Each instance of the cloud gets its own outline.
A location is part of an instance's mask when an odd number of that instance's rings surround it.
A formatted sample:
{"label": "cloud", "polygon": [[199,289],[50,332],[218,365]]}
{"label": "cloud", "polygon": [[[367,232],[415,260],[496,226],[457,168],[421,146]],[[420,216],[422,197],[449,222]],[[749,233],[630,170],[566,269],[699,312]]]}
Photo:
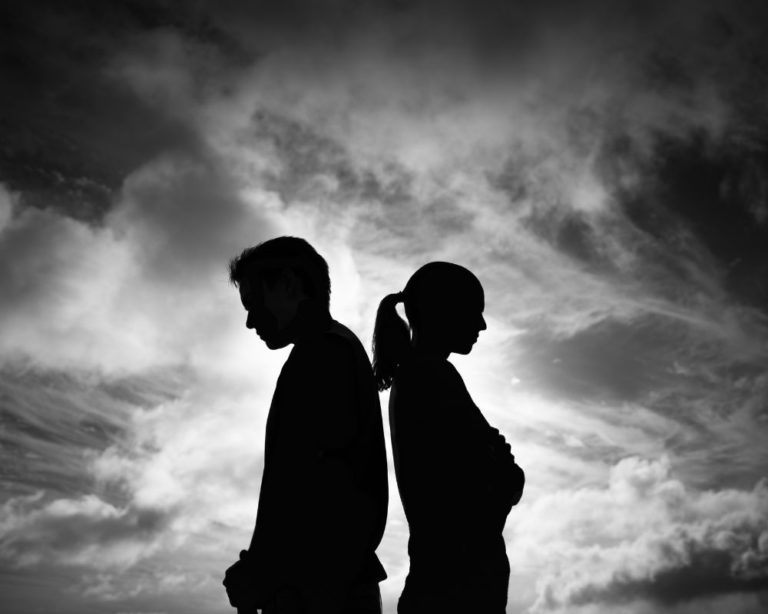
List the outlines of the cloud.
{"label": "cloud", "polygon": [[[271,223],[259,212],[247,206],[238,194],[238,185],[213,163],[183,157],[162,159],[139,170],[127,180],[121,200],[98,227],[49,210],[15,206],[0,235],[0,278],[5,289],[0,314],[5,331],[0,351],[4,360],[30,358],[41,366],[86,368],[112,372],[137,372],[145,369],[203,359],[219,341],[213,330],[227,338],[238,309],[226,277],[226,261],[239,250],[271,234]],[[230,308],[223,317],[219,306],[223,300]]]}
{"label": "cloud", "polygon": [[[650,313],[623,321],[608,318],[571,335],[559,335],[551,330],[532,329],[518,336],[513,360],[518,373],[532,383],[551,393],[575,400],[592,399],[606,401],[659,403],[661,395],[687,391],[692,386],[707,387],[710,401],[720,396],[718,389],[724,389],[737,373],[759,375],[764,359],[762,348],[750,342],[748,335],[750,331],[759,338],[765,333],[761,321],[743,317],[732,326],[726,321],[705,321],[701,310],[697,310],[701,321],[686,320],[684,315]],[[732,389],[729,394],[735,407],[737,400]]]}
{"label": "cloud", "polygon": [[125,176],[163,151],[194,148],[194,133],[182,122],[148,107],[129,90],[112,78],[107,68],[109,58],[126,42],[132,29],[141,25],[129,3],[116,3],[107,11],[90,4],[63,8],[55,3],[33,1],[25,4],[3,7],[0,26],[4,54],[0,63],[0,83],[4,92],[5,146],[0,154],[0,180],[19,193],[23,204],[62,211],[68,216],[83,220],[98,220],[112,205],[114,196]]}
{"label": "cloud", "polygon": [[[125,608],[172,606],[180,592],[198,595],[200,610],[224,607],[226,601],[220,585],[220,576],[249,538],[256,507],[262,453],[264,420],[277,364],[251,360],[251,381],[239,384],[200,378],[191,383],[187,374],[181,374],[172,395],[157,394],[155,376],[143,387],[141,378],[104,384],[106,395],[90,395],[96,407],[94,419],[107,423],[119,409],[126,414],[119,429],[82,448],[42,446],[35,437],[14,437],[19,456],[41,454],[56,467],[56,479],[37,478],[40,489],[29,490],[35,485],[28,479],[4,487],[9,494],[0,511],[0,564],[21,578],[32,576],[58,577],[72,569],[79,570],[79,579],[71,583],[65,602],[78,603],[78,594],[89,602],[123,603]],[[39,401],[33,393],[4,388],[13,394],[29,423],[49,422],[48,437],[54,441],[70,436],[67,422],[72,419],[84,428],[83,409],[78,407],[64,419],[48,407],[38,408]],[[34,391],[62,401],[55,388],[42,377]],[[12,438],[20,422],[13,413],[7,416]],[[45,462],[39,469],[51,471]],[[130,403],[116,404],[119,397]]]}
{"label": "cloud", "polygon": [[0,519],[0,557],[23,567],[43,562],[91,567],[96,560],[101,567],[126,569],[158,548],[158,539],[165,527],[165,515],[150,508],[120,509],[90,494],[78,499],[57,499],[38,507],[34,505],[43,496],[40,492],[32,496],[13,498],[3,504]]}
{"label": "cloud", "polygon": [[[621,276],[636,257],[637,242],[626,245],[607,228],[616,228],[611,189],[633,175],[641,146],[632,145],[627,170],[601,175],[601,153],[627,133],[635,141],[658,133],[684,137],[688,131],[707,126],[705,118],[709,97],[697,96],[699,79],[716,79],[697,64],[711,10],[682,22],[683,8],[662,12],[655,6],[627,23],[624,12],[604,3],[591,3],[591,20],[583,21],[558,2],[524,9],[491,2],[468,17],[462,2],[440,6],[427,2],[346,10],[344,3],[331,3],[321,9],[298,5],[251,14],[232,4],[169,20],[176,27],[153,27],[121,33],[124,44],[101,65],[114,86],[126,86],[152,113],[178,121],[222,159],[241,185],[259,195],[255,206],[271,208],[281,218],[281,203],[300,207],[318,220],[328,216],[352,227],[356,245],[376,243],[413,251],[421,236],[431,237],[422,248],[481,234],[490,253],[534,279],[519,294],[534,299],[503,306],[505,311],[529,315],[541,310],[540,294],[562,286],[564,296],[586,286],[594,300],[566,299],[563,317],[582,326],[608,314],[632,311],[632,307],[598,278],[607,270]],[[663,79],[652,71],[653,46],[668,29],[694,42],[681,57],[690,79]],[[130,204],[112,217],[146,235],[142,247],[156,250],[163,237],[155,223],[129,217]],[[192,248],[156,264],[160,269],[184,258],[200,263],[212,244],[197,237]],[[217,215],[201,205],[179,219],[188,222],[200,218],[199,230]],[[250,61],[231,62],[230,45],[250,51]],[[684,107],[671,122],[655,101]],[[444,251],[453,258],[472,259],[470,251],[444,246]],[[128,191],[150,173],[144,169],[131,176]],[[168,221],[178,211],[172,206],[156,208]],[[190,179],[189,171],[179,170],[177,186]],[[209,32],[192,29],[190,24],[206,22]],[[644,272],[636,263],[629,271],[635,276]],[[139,214],[149,217],[155,209],[145,207]],[[581,93],[570,95],[564,104],[563,90]],[[517,281],[508,269],[506,282]]]}
{"label": "cloud", "polygon": [[[510,553],[520,550],[541,575],[538,606],[621,609],[632,598],[683,612],[696,593],[688,580],[706,577],[718,604],[763,584],[765,525],[749,510],[765,512],[765,488],[753,479],[764,466],[762,408],[765,324],[761,314],[765,194],[763,49],[765,10],[759,3],[663,3],[457,2],[331,3],[118,3],[108,9],[34,5],[19,11],[11,41],[23,70],[1,71],[8,114],[0,176],[0,359],[17,404],[10,441],[58,466],[38,487],[59,485],[37,500],[9,491],[4,553],[42,570],[35,540],[51,544],[41,550],[61,567],[83,561],[81,593],[125,611],[178,609],[173,595],[194,593],[210,609],[226,606],[203,597],[221,590],[215,574],[248,538],[258,485],[262,423],[280,360],[245,335],[236,294],[226,283],[225,261],[241,248],[278,233],[306,236],[331,262],[334,313],[368,340],[378,299],[402,287],[415,267],[435,258],[463,262],[485,283],[491,328],[461,370],[485,412],[516,438],[515,451],[532,476],[530,497],[516,515]],[[383,590],[393,603],[405,572],[405,524],[395,508],[382,550],[393,579]],[[108,390],[79,404],[56,403],[77,394],[14,372],[20,363]],[[629,454],[651,455],[673,453],[676,477],[665,463],[617,460]],[[98,437],[76,436],[82,425],[111,425]],[[697,226],[699,204],[716,233]],[[47,437],[74,442],[68,447],[40,443]],[[67,527],[95,537],[79,544]],[[16,459],[14,480],[24,481],[25,466]],[[50,396],[44,404],[23,386]]]}
{"label": "cloud", "polygon": [[541,569],[534,611],[557,610],[590,603],[609,604],[642,600],[668,605],[725,593],[765,589],[768,585],[768,489],[763,479],[750,491],[726,489],[718,491],[694,491],[670,475],[670,462],[665,458],[651,461],[629,456],[612,467],[605,487],[586,487],[542,496],[518,517],[513,530],[514,557],[521,563]]}

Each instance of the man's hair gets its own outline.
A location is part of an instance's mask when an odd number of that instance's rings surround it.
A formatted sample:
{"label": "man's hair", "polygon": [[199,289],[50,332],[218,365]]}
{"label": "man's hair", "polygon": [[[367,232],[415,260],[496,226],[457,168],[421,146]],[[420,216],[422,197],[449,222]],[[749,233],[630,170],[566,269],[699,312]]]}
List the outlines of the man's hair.
{"label": "man's hair", "polygon": [[229,264],[229,274],[231,283],[237,287],[247,280],[251,283],[258,283],[262,280],[268,285],[272,286],[287,268],[293,271],[302,283],[304,292],[311,298],[318,300],[328,308],[330,300],[330,281],[328,265],[324,258],[305,240],[297,237],[284,236],[275,238],[245,249],[241,254],[231,260]]}

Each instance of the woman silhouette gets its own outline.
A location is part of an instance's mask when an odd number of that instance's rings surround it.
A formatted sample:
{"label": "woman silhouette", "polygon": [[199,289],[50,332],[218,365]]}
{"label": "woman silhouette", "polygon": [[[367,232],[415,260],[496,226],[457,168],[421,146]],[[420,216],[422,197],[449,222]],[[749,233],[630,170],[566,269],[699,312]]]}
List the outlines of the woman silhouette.
{"label": "woman silhouette", "polygon": [[[524,477],[502,435],[490,426],[471,398],[459,373],[447,359],[450,353],[468,354],[486,324],[483,317],[484,291],[478,279],[466,268],[447,262],[432,262],[417,270],[400,293],[387,295],[379,306],[374,333],[374,372],[380,391],[392,386],[389,408],[392,443],[398,487],[410,530],[409,546],[410,568],[398,606],[398,614],[426,613],[501,614],[506,609],[509,568],[502,532],[508,514],[523,492]],[[396,304],[403,301],[410,329],[397,313]]]}

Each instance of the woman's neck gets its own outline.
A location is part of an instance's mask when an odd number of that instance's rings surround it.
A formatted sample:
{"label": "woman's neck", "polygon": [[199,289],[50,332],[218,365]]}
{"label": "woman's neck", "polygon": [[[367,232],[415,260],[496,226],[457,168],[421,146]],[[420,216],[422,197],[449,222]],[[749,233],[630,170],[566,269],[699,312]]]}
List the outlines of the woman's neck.
{"label": "woman's neck", "polygon": [[438,344],[429,342],[429,340],[416,338],[413,343],[413,353],[418,356],[438,358],[446,361],[451,352],[441,347]]}

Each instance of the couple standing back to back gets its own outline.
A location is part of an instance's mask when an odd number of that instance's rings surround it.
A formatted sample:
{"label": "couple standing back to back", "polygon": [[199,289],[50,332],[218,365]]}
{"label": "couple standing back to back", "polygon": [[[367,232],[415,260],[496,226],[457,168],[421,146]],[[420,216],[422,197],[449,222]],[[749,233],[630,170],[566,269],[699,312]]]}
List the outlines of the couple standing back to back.
{"label": "couple standing back to back", "polygon": [[[374,333],[374,367],[357,337],[329,314],[330,281],[327,263],[304,239],[279,237],[245,250],[230,263],[230,279],[237,287],[247,315],[246,324],[272,349],[294,346],[279,375],[267,421],[263,473],[256,523],[250,545],[227,571],[224,582],[231,604],[244,614],[381,614],[379,583],[387,576],[375,553],[383,535],[388,501],[386,455],[378,391],[391,387],[390,422],[397,483],[410,531],[409,545],[410,569],[398,606],[398,614],[445,613],[500,614],[505,611],[509,571],[502,532],[507,515],[522,493],[524,477],[502,435],[489,425],[469,395],[458,372],[447,360],[450,353],[468,354],[485,325],[483,288],[469,270],[451,263],[431,262],[415,272],[403,291],[386,296],[379,306]],[[404,303],[407,325],[395,311],[399,302]]]}

